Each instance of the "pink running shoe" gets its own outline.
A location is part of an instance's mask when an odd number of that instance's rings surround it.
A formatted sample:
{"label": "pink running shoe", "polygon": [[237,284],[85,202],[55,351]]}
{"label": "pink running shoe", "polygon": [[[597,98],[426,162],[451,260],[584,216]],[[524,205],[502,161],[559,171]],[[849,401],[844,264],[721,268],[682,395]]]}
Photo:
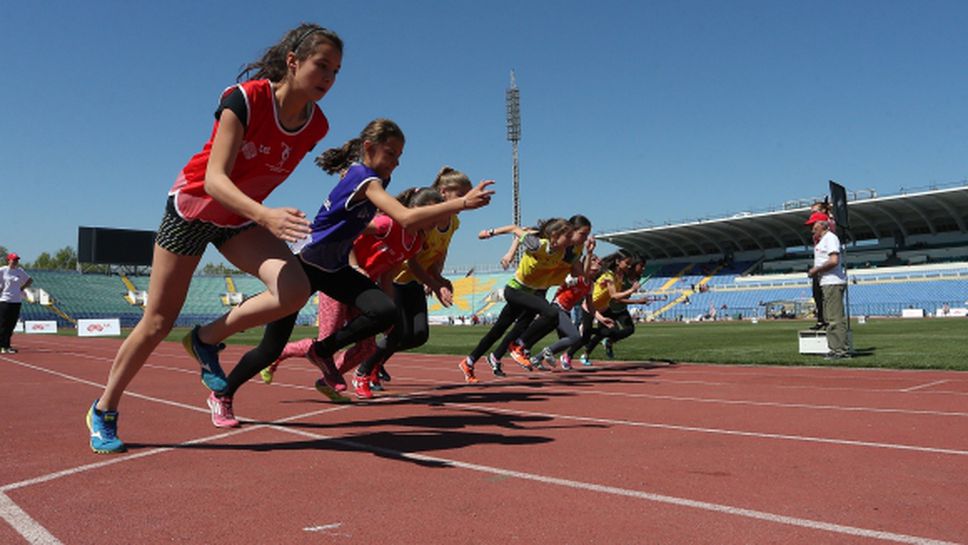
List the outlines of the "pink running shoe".
{"label": "pink running shoe", "polygon": [[563,370],[571,370],[572,368],[571,359],[567,352],[561,354],[560,359],[560,365]]}
{"label": "pink running shoe", "polygon": [[318,355],[312,346],[305,356],[316,366],[320,369],[323,375],[323,379],[328,386],[337,392],[341,392],[347,390],[347,383],[336,367],[332,357],[323,357]]}
{"label": "pink running shoe", "polygon": [[207,399],[207,403],[211,411],[211,417],[213,425],[220,428],[235,428],[240,426],[240,422],[234,417],[232,406],[232,398],[225,396],[219,396],[212,392]]}

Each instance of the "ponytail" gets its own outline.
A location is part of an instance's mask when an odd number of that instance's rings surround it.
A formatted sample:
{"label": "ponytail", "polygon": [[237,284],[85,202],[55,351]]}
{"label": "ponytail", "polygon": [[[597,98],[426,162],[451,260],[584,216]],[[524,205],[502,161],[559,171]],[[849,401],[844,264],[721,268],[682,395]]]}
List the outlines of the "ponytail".
{"label": "ponytail", "polygon": [[396,198],[400,203],[409,208],[413,208],[435,204],[443,202],[443,198],[439,191],[431,187],[422,187],[424,188],[411,187],[398,194]]}
{"label": "ponytail", "polygon": [[392,138],[398,138],[405,142],[404,134],[398,125],[391,120],[380,118],[372,121],[362,130],[359,136],[344,143],[341,147],[328,149],[315,159],[315,164],[331,175],[347,169],[352,163],[361,161],[363,157],[363,142],[380,143],[385,142]]}
{"label": "ponytail", "polygon": [[312,54],[321,43],[328,43],[337,49],[342,56],[343,50],[343,41],[335,32],[315,24],[304,23],[288,31],[279,42],[267,49],[259,60],[245,65],[237,77],[237,81],[260,79],[267,79],[276,83],[283,81],[288,73],[286,62],[287,54],[292,53],[300,60],[305,60]]}

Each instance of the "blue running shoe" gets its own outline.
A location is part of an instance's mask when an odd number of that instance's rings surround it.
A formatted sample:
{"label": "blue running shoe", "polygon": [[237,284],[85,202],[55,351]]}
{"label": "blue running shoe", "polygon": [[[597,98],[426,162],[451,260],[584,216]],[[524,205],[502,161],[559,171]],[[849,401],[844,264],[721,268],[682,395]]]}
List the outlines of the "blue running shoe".
{"label": "blue running shoe", "polygon": [[183,338],[182,343],[188,353],[199,362],[201,369],[201,379],[203,384],[213,392],[221,392],[226,390],[227,386],[226,376],[219,363],[218,352],[224,348],[225,344],[211,345],[202,342],[198,337],[200,326],[196,326]]}
{"label": "blue running shoe", "polygon": [[125,445],[117,436],[118,411],[100,411],[95,408],[98,400],[94,401],[86,416],[86,422],[90,432],[90,445],[93,452],[100,454],[107,454],[120,453],[126,451]]}

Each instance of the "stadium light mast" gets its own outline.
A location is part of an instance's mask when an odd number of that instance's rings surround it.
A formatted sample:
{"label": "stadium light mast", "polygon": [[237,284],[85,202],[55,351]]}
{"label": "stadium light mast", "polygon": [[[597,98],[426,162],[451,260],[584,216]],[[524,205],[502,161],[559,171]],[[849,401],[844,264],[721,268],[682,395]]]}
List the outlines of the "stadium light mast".
{"label": "stadium light mast", "polygon": [[[521,133],[519,91],[516,84],[515,73],[511,69],[510,76],[510,86],[506,91],[507,135],[507,139],[512,143],[513,163],[513,224],[521,226],[521,216],[519,194],[519,162],[518,145]],[[519,247],[514,259],[515,267],[519,260],[521,251]]]}

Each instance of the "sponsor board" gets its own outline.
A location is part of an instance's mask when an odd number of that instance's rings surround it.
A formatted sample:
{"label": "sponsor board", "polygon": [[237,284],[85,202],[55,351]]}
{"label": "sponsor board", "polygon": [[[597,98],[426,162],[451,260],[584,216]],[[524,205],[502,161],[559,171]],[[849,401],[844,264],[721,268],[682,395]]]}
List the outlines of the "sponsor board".
{"label": "sponsor board", "polygon": [[121,336],[120,321],[117,317],[112,319],[82,319],[78,320],[77,327],[78,336],[84,337],[95,336]]}
{"label": "sponsor board", "polygon": [[22,321],[18,321],[15,326],[13,332],[16,333],[24,333],[24,322]]}
{"label": "sponsor board", "polygon": [[31,321],[29,320],[24,322],[24,333],[29,334],[57,334],[57,322],[53,320],[47,321]]}

